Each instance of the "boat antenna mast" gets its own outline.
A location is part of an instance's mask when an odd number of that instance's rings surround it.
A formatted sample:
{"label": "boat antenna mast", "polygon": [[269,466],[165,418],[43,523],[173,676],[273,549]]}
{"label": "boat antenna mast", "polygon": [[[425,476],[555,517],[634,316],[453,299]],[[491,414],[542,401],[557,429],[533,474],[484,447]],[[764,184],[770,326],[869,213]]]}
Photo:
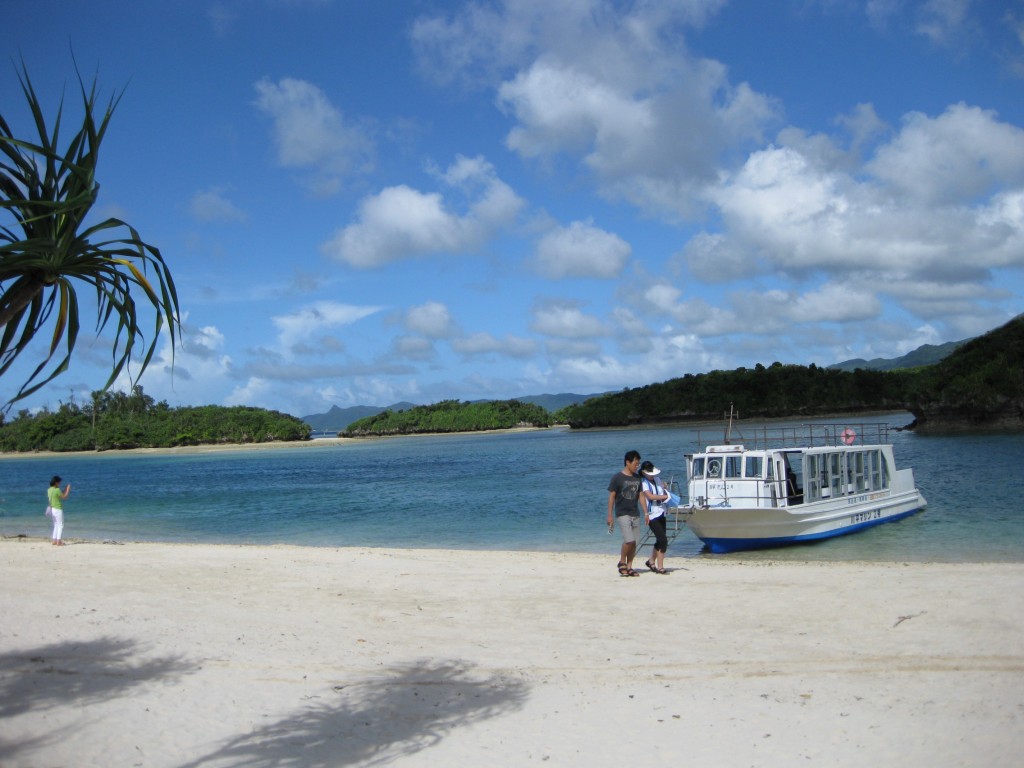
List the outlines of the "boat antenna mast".
{"label": "boat antenna mast", "polygon": [[738,414],[734,412],[733,403],[730,403],[730,408],[727,420],[726,431],[724,440],[724,444],[728,445],[731,444],[731,437],[733,421],[734,417],[738,418]]}

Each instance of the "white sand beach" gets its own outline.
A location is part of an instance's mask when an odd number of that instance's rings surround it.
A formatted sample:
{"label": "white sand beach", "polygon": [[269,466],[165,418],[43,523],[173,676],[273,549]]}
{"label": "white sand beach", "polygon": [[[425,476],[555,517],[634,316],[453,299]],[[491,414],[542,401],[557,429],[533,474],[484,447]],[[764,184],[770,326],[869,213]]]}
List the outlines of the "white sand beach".
{"label": "white sand beach", "polygon": [[42,540],[0,541],[0,766],[116,766],[550,766],[688,765],[693,766],[1017,766],[1024,748],[1024,564],[787,564],[668,558],[672,574],[618,578],[614,555],[193,545],[72,543],[59,549]]}

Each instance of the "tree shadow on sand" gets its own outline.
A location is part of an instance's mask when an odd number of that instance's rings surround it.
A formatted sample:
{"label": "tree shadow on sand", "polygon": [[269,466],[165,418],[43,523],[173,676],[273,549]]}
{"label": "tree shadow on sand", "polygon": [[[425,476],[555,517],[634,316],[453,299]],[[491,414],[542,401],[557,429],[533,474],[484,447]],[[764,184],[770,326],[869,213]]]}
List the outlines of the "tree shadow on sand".
{"label": "tree shadow on sand", "polygon": [[496,675],[476,677],[470,665],[456,661],[413,663],[392,667],[371,679],[333,687],[331,694],[336,700],[313,704],[288,717],[227,741],[222,748],[185,764],[180,768],[198,768],[208,763],[280,768],[290,766],[321,768],[356,764],[367,766],[386,764],[435,745],[454,729],[520,709],[530,692],[526,683]]}
{"label": "tree shadow on sand", "polygon": [[[130,689],[154,680],[173,679],[195,668],[178,657],[137,660],[138,646],[134,641],[109,637],[88,641],[69,641],[52,644],[27,651],[0,654],[0,722],[31,711],[35,713],[70,704],[81,707],[130,693]],[[0,766],[19,752],[40,747],[55,735],[14,741],[0,738]]]}

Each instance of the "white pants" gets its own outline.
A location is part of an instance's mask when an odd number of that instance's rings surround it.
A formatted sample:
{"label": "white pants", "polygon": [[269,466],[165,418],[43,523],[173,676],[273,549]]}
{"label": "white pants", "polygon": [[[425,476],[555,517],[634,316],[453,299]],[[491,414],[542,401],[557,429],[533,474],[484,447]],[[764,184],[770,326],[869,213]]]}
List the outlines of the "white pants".
{"label": "white pants", "polygon": [[53,520],[53,531],[52,538],[55,542],[61,540],[63,528],[63,510],[53,507],[51,509]]}

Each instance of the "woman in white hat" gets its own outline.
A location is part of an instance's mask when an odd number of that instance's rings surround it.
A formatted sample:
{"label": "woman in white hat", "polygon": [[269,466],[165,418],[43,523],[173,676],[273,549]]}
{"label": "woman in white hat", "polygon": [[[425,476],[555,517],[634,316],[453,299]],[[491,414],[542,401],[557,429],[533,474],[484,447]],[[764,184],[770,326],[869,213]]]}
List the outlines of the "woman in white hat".
{"label": "woman in white hat", "polygon": [[669,499],[669,495],[659,480],[660,471],[651,461],[644,461],[641,467],[642,488],[648,502],[649,520],[648,524],[655,537],[655,541],[651,558],[644,563],[648,569],[659,574],[669,573],[664,567],[664,558],[668,545],[666,530],[665,502]]}

